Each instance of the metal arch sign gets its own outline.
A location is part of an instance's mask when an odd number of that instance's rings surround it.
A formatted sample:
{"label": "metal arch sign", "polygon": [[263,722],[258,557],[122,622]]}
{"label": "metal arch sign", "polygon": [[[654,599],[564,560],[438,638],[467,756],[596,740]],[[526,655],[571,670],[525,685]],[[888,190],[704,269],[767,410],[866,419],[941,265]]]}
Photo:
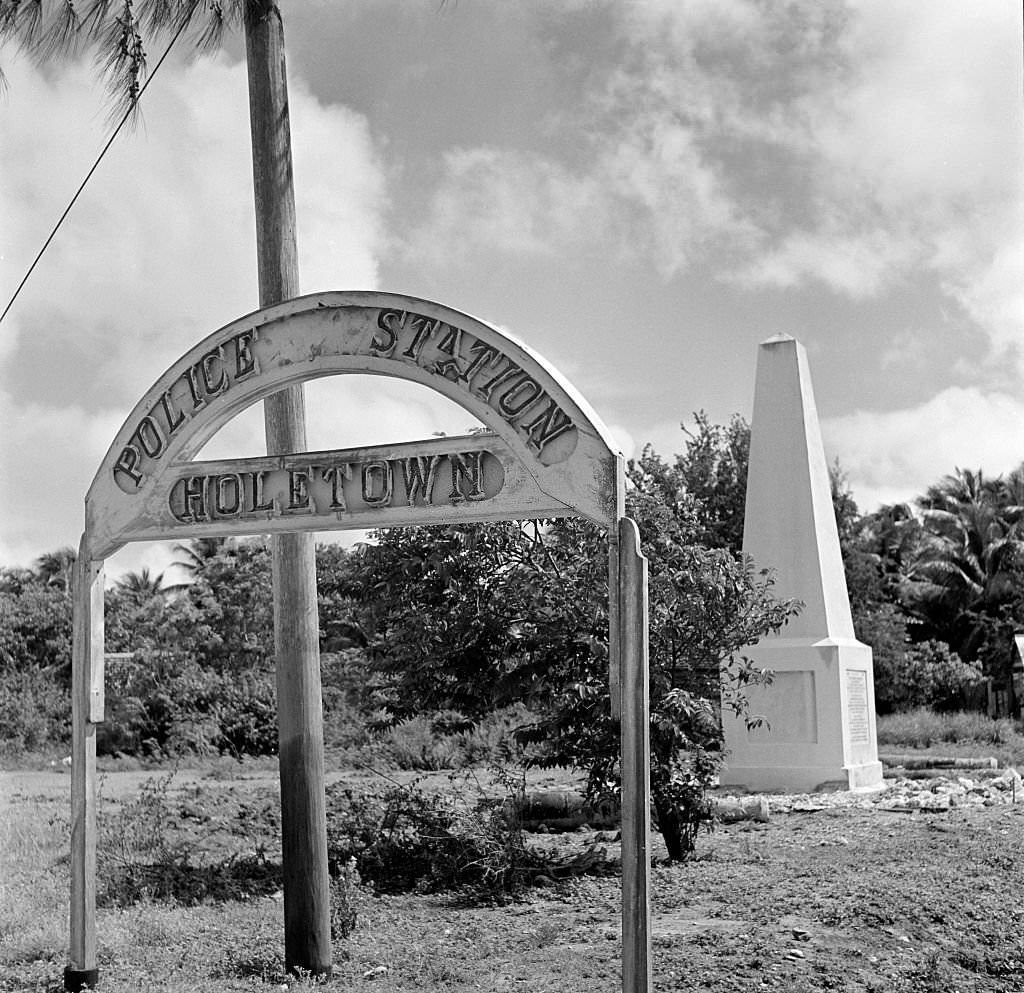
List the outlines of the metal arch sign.
{"label": "metal arch sign", "polygon": [[[97,982],[96,897],[96,726],[104,721],[104,560],[127,542],[187,536],[250,534],[565,516],[584,516],[606,528],[609,536],[609,650],[613,711],[621,701],[623,789],[623,991],[648,993],[651,986],[649,917],[649,777],[646,568],[635,523],[624,517],[624,465],[607,430],[581,396],[543,359],[504,331],[449,308],[417,298],[377,292],[331,292],[302,297],[253,313],[214,332],[170,367],[139,402],[115,438],[86,496],[86,524],[76,566],[73,660],[70,956],[64,988],[76,990]],[[395,445],[220,461],[195,461],[195,456],[212,436],[243,409],[286,387],[315,378],[346,373],[374,374],[414,381],[442,393],[477,417],[486,428],[478,434]]]}
{"label": "metal arch sign", "polygon": [[[124,424],[103,461],[86,498],[86,528],[91,559],[104,558],[126,542],[196,534],[236,534],[357,528],[443,521],[582,516],[612,528],[623,512],[622,462],[609,433],[583,398],[539,354],[493,326],[433,302],[382,292],[333,292],[306,296],[251,314],[218,330],[181,357],[147,392]],[[489,430],[483,434],[397,446],[206,463],[192,459],[216,431],[249,405],[291,384],[343,373],[377,374],[420,383],[445,395],[477,417]]]}

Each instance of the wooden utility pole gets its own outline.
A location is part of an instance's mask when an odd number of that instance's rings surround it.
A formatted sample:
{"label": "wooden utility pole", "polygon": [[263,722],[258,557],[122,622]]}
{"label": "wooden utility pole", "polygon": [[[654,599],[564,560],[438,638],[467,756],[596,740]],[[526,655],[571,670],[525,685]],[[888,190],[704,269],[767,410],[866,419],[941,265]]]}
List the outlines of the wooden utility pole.
{"label": "wooden utility pole", "polygon": [[[327,855],[323,741],[316,578],[313,534],[305,533],[276,535],[272,540],[275,646],[281,796],[286,968],[290,971],[301,969],[323,976],[331,971],[330,911]],[[255,201],[260,307],[266,307],[299,295],[295,206],[283,28],[279,7],[274,0],[255,0],[247,5],[245,24]],[[272,455],[302,452],[307,448],[303,389],[296,385],[265,400],[267,452]]]}

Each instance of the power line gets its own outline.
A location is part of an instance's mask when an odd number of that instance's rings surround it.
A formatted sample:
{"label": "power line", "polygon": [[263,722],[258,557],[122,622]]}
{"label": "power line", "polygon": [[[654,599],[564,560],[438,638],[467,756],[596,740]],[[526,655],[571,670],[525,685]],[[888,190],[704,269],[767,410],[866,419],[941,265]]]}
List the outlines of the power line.
{"label": "power line", "polygon": [[4,320],[32,273],[105,155],[124,126],[137,109],[138,103],[178,39],[189,22],[189,18],[183,18],[177,30],[152,71],[147,76],[137,95],[132,101],[75,193],[26,272],[0,316],[0,323]]}

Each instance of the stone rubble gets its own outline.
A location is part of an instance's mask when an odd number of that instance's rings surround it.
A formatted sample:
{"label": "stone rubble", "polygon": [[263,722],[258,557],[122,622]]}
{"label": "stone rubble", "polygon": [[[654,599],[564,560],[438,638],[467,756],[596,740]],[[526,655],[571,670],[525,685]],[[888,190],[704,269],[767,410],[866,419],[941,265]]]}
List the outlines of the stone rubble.
{"label": "stone rubble", "polygon": [[[955,809],[998,806],[1024,802],[1024,780],[1015,768],[1007,768],[997,776],[975,777],[959,774],[962,770],[950,770],[951,776],[936,775],[926,779],[905,777],[885,778],[885,789],[871,793],[844,791],[825,793],[788,795],[773,794],[763,797],[771,814],[788,813],[806,813],[839,808],[877,809],[902,812],[940,812]],[[751,806],[752,797],[719,794],[716,803],[722,806]]]}

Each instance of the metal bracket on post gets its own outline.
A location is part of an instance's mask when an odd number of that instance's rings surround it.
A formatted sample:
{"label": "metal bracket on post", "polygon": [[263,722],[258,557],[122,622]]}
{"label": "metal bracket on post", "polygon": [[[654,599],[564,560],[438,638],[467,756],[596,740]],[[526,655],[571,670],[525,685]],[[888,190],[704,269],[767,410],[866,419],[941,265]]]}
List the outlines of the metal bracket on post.
{"label": "metal bracket on post", "polygon": [[652,985],[651,968],[649,876],[650,872],[650,771],[647,559],[641,554],[638,528],[633,520],[624,517],[619,523],[619,561],[617,595],[619,606],[619,658],[621,670],[621,699],[622,863],[622,959],[623,993],[649,993]]}

